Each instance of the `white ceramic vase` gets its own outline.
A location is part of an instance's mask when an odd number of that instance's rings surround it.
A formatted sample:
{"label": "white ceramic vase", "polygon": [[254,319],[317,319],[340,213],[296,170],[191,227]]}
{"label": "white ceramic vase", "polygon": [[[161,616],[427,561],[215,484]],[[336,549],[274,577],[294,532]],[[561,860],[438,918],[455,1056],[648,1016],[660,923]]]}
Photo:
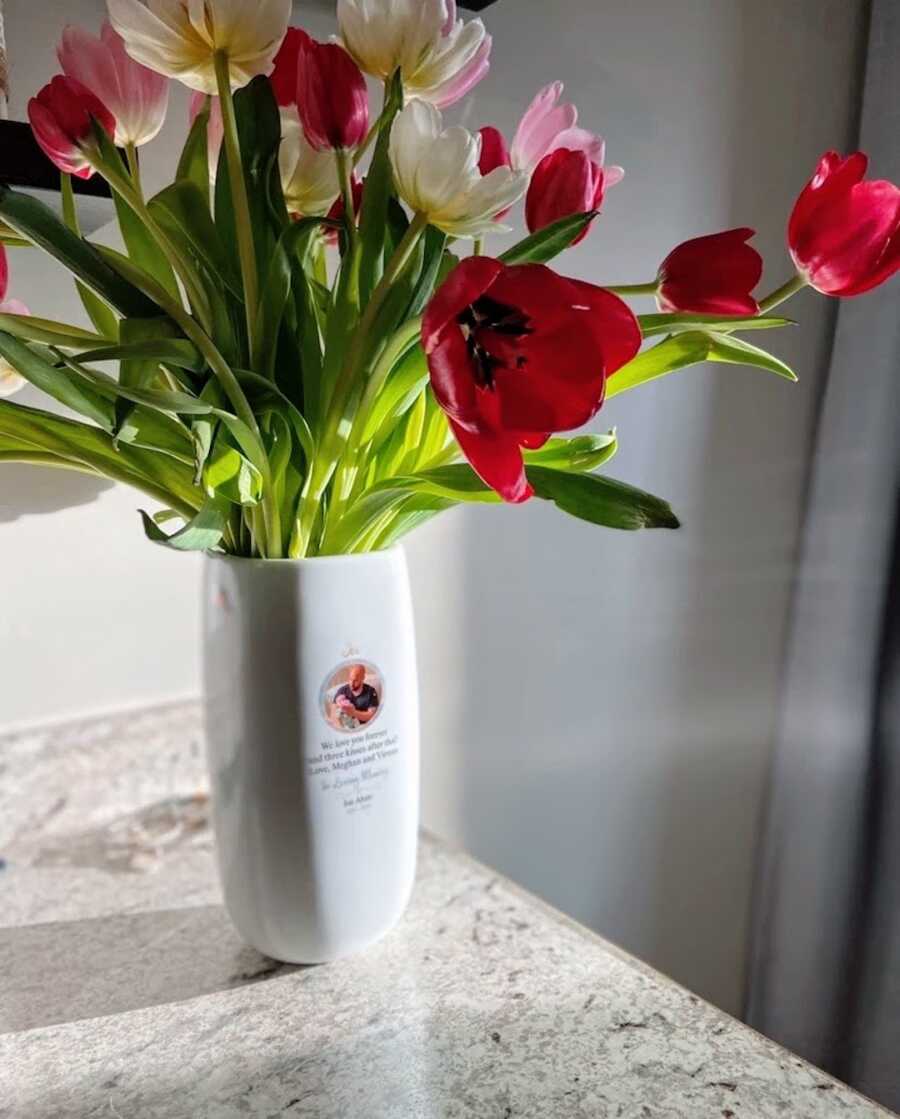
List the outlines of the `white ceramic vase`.
{"label": "white ceramic vase", "polygon": [[204,657],[205,714],[217,854],[227,909],[240,934],[259,951],[284,962],[326,962],[366,947],[387,932],[403,914],[413,885],[417,841],[419,784],[419,733],[416,665],[410,592],[404,552],[396,548],[370,554],[276,561],[210,556],[205,560]]}

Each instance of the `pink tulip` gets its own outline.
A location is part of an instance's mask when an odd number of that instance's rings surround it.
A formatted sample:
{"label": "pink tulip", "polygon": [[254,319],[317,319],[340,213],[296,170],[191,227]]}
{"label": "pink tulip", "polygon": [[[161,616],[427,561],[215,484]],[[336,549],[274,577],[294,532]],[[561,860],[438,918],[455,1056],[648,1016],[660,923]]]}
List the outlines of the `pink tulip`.
{"label": "pink tulip", "polygon": [[27,110],[32,129],[39,146],[61,171],[83,178],[88,178],[94,173],[89,156],[93,146],[92,119],[112,136],[116,127],[115,117],[96,96],[76,79],[57,75],[29,101]]}
{"label": "pink tulip", "polygon": [[127,53],[122,39],[107,21],[103,24],[99,38],[76,26],[65,27],[57,53],[64,75],[78,81],[103,103],[116,119],[115,142],[120,147],[130,144],[141,145],[153,139],[159,132],[166,114],[169,84],[168,79],[133,60]]}
{"label": "pink tulip", "polygon": [[[605,144],[602,138],[576,125],[578,116],[576,107],[569,103],[558,104],[564,88],[562,82],[554,82],[541,89],[524,113],[510,147],[511,165],[518,170],[532,171],[545,156],[561,148],[584,152],[593,163],[602,168],[605,156]],[[607,188],[620,181],[625,173],[619,166],[604,167],[604,183]]]}
{"label": "pink tulip", "polygon": [[[489,58],[492,46],[492,37],[485,33],[474,55],[453,75],[435,89],[429,99],[437,108],[443,109],[452,105],[461,99],[486,75],[490,68]],[[457,11],[456,0],[445,0],[447,17],[441,33],[445,40],[454,32],[457,19]]]}

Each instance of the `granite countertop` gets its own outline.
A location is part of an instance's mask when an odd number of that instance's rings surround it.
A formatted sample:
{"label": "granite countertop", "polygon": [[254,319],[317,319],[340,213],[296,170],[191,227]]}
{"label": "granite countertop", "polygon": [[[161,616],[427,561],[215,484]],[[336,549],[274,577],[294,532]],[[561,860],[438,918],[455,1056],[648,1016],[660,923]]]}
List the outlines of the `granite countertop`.
{"label": "granite countertop", "polygon": [[295,1119],[594,1119],[766,1119],[777,1116],[859,1119],[890,1114],[698,999],[463,854],[423,836],[417,884],[409,911],[397,929],[369,951],[334,964],[307,968],[276,964],[241,943],[220,905],[207,818],[200,720],[196,704],[182,705],[21,733],[0,740],[0,1116],[21,1119],[186,1119],[289,1116]]}

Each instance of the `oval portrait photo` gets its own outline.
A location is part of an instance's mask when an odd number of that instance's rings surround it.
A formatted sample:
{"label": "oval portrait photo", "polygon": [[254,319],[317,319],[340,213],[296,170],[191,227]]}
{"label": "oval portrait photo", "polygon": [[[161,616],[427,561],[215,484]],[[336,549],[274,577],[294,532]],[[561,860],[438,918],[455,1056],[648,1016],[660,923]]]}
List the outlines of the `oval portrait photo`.
{"label": "oval portrait photo", "polygon": [[360,660],[352,660],[340,665],[330,673],[322,688],[321,703],[324,716],[329,725],[337,731],[353,732],[369,725],[377,718],[384,701],[384,684],[380,671],[371,663]]}

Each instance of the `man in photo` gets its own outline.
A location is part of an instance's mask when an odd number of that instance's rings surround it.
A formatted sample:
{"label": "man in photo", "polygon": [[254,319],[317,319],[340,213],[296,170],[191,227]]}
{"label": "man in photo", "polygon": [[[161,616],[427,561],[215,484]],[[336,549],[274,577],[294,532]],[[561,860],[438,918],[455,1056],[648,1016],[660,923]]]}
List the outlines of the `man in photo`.
{"label": "man in photo", "polygon": [[363,664],[354,664],[350,669],[348,682],[337,689],[332,701],[333,716],[337,723],[345,727],[349,723],[351,729],[369,722],[377,713],[380,700],[376,689],[365,681],[366,670]]}

